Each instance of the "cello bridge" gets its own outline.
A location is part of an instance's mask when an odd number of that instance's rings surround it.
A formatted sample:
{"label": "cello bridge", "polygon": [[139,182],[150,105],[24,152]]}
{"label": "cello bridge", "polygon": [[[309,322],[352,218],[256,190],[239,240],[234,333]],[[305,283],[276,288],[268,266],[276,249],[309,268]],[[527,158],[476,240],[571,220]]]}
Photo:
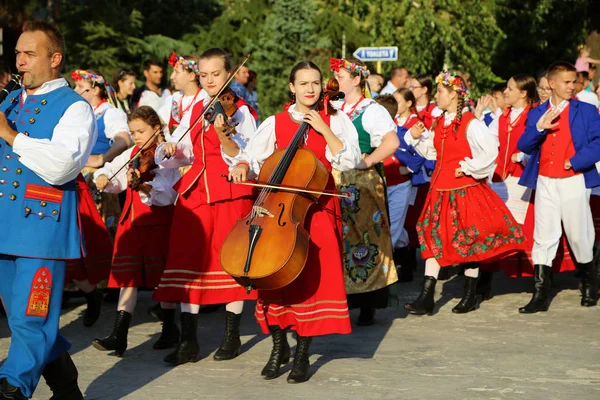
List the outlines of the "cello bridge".
{"label": "cello bridge", "polygon": [[254,205],[253,208],[254,215],[257,217],[263,217],[268,216],[266,217],[274,218],[274,215],[264,208],[259,206]]}

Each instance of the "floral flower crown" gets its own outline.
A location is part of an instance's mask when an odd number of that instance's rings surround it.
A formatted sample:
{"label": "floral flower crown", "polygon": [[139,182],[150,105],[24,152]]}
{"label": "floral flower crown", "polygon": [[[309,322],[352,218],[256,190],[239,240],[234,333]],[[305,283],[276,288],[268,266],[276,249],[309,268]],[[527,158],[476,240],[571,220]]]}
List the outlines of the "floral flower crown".
{"label": "floral flower crown", "polygon": [[91,71],[76,69],[78,70],[74,70],[71,74],[71,78],[75,81],[82,80],[89,80],[93,82],[94,83],[99,84],[106,85],[107,83],[103,76],[90,72]]}
{"label": "floral flower crown", "polygon": [[447,71],[443,71],[437,76],[435,80],[437,84],[441,84],[449,87],[453,90],[464,96],[465,101],[468,101],[470,98],[470,94],[468,89],[464,81],[460,76],[451,74]]}
{"label": "floral flower crown", "polygon": [[351,73],[351,74],[358,75],[365,79],[369,77],[370,73],[366,67],[350,62],[344,59],[330,58],[330,69],[335,72],[338,72],[341,68],[345,69]]}
{"label": "floral flower crown", "polygon": [[181,56],[177,56],[176,52],[174,50],[168,59],[168,64],[174,67],[177,65],[181,65],[183,69],[187,69],[197,74],[199,73],[198,65],[195,60],[187,59]]}

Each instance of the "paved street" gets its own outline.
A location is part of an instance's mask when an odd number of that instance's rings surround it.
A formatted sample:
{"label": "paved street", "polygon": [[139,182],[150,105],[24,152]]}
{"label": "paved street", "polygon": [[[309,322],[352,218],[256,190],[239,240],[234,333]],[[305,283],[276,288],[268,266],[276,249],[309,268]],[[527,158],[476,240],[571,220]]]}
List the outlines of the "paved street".
{"label": "paved street", "polygon": [[[73,343],[72,355],[80,371],[80,385],[87,399],[328,399],[600,399],[600,307],[582,309],[576,280],[571,273],[555,277],[554,288],[555,297],[549,312],[532,315],[519,315],[517,309],[529,300],[530,280],[510,280],[502,274],[496,274],[493,299],[484,303],[478,311],[464,315],[452,315],[451,309],[462,293],[462,277],[456,277],[437,287],[435,316],[408,316],[402,306],[377,313],[377,325],[370,327],[356,327],[351,335],[318,338],[313,341],[311,361],[314,376],[306,383],[291,386],[285,382],[290,366],[285,367],[281,377],[273,381],[263,381],[259,374],[270,353],[271,340],[259,332],[251,314],[252,304],[246,305],[242,328],[243,353],[233,361],[214,362],[212,356],[220,341],[224,323],[224,310],[202,316],[198,330],[202,360],[176,368],[166,367],[161,360],[168,351],[153,351],[152,344],[158,336],[160,325],[144,313],[152,303],[149,292],[142,292],[129,337],[129,348],[122,359],[96,350],[90,345],[94,337],[107,335],[112,328],[115,304],[105,304],[102,317],[93,328],[84,328],[80,318],[84,308],[83,299],[72,299],[62,318],[62,331]],[[400,304],[413,299],[420,289],[422,269],[418,281],[399,285]],[[0,322],[0,359],[6,357],[10,335],[5,317]],[[47,399],[51,395],[43,380],[34,396],[38,399]],[[352,319],[356,319],[358,311],[352,311]],[[295,343],[290,333],[290,343]]]}

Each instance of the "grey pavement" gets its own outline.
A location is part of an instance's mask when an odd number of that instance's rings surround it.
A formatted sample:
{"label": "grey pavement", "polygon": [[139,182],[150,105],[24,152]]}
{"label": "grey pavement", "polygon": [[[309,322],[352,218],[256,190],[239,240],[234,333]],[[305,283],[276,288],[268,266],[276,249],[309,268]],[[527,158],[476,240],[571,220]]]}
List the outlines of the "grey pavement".
{"label": "grey pavement", "polygon": [[[129,347],[122,359],[91,347],[92,338],[105,336],[111,331],[116,304],[105,304],[101,318],[92,328],[83,328],[81,317],[84,308],[83,299],[71,299],[71,307],[64,310],[61,324],[63,333],[73,342],[72,354],[80,374],[80,385],[87,399],[328,399],[586,399],[600,399],[600,307],[582,308],[576,280],[570,273],[555,277],[553,293],[557,293],[548,312],[521,316],[516,310],[530,299],[531,279],[511,280],[497,273],[494,282],[494,297],[482,304],[480,310],[464,315],[455,315],[450,311],[462,294],[462,277],[457,276],[438,286],[436,311],[433,316],[408,316],[401,306],[377,312],[377,324],[370,327],[354,327],[353,334],[314,338],[310,360],[314,374],[308,382],[295,385],[287,384],[286,377],[291,365],[284,367],[279,378],[269,382],[260,378],[260,371],[270,354],[271,338],[260,334],[252,315],[253,303],[246,304],[242,325],[243,353],[235,360],[218,362],[212,359],[224,329],[224,310],[201,316],[198,331],[202,360],[171,369],[161,361],[168,351],[152,351],[152,343],[157,339],[161,326],[144,312],[152,303],[150,293],[142,292],[129,335]],[[397,285],[401,304],[416,298],[422,281],[422,268],[415,283]],[[0,361],[7,356],[10,332],[5,317],[0,322]],[[51,393],[42,379],[35,394],[35,399],[48,399]],[[289,334],[290,344],[295,345],[294,337]],[[357,311],[352,311],[353,322],[357,317]]]}

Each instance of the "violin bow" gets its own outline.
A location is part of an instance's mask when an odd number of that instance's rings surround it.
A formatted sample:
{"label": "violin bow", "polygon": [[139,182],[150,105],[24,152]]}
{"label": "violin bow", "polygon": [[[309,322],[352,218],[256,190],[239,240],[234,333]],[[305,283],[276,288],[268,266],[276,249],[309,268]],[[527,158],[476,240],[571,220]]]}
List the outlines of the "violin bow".
{"label": "violin bow", "polygon": [[226,175],[220,175],[225,178],[231,183],[237,184],[255,187],[267,188],[286,191],[294,192],[315,194],[322,195],[345,198],[349,198],[352,196],[348,193],[344,193],[340,194],[327,191],[314,191],[299,187],[277,184],[267,184],[259,182],[255,183],[245,182],[241,182],[235,183],[228,179]]}
{"label": "violin bow", "polygon": [[225,83],[204,109],[201,115],[196,118],[193,123],[191,123],[189,128],[185,131],[177,141],[177,144],[181,142],[185,136],[187,136],[191,131],[199,122],[203,122],[205,118],[205,114],[211,109],[218,100],[220,96],[233,80],[235,76],[248,60],[251,54],[245,54],[238,63],[233,69],[229,77]]}

